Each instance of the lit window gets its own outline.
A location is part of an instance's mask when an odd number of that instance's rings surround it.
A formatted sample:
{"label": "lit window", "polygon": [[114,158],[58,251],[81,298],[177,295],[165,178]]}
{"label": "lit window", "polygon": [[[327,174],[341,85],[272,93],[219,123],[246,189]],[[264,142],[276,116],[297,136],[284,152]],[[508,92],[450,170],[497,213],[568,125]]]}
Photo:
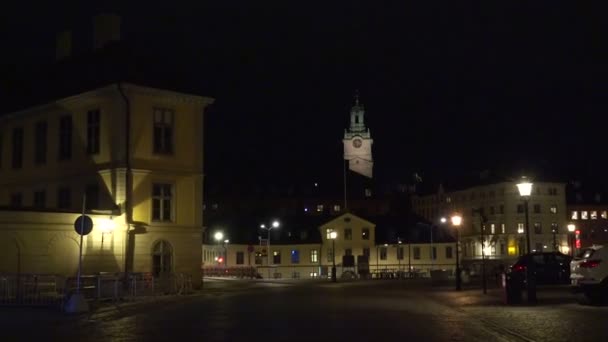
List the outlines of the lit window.
{"label": "lit window", "polygon": [[553,214],[557,214],[557,206],[553,205],[555,206],[551,206],[550,208],[550,212]]}
{"label": "lit window", "polygon": [[524,233],[524,224],[522,223],[518,223],[518,233]]}
{"label": "lit window", "polygon": [[317,205],[317,212],[322,212],[324,208],[324,206],[322,205]]}
{"label": "lit window", "polygon": [[314,249],[315,250],[311,250],[310,255],[310,259],[311,263],[317,263],[318,261],[318,250]]}
{"label": "lit window", "polygon": [[505,224],[503,223],[501,223],[501,233],[504,234],[505,234]]}
{"label": "lit window", "polygon": [[557,234],[558,232],[558,224],[556,223],[552,223],[551,226],[551,230],[553,234]]}
{"label": "lit window", "polygon": [[586,211],[581,211],[581,219],[583,220],[587,220],[588,218],[588,212]]}
{"label": "lit window", "polygon": [[331,240],[331,234],[334,230],[329,228],[327,229],[326,230],[326,238],[327,240]]}
{"label": "lit window", "polygon": [[273,264],[281,264],[281,255],[279,251],[273,251]]}
{"label": "lit window", "polygon": [[597,211],[591,211],[590,214],[590,219],[594,220],[597,219]]}
{"label": "lit window", "polygon": [[571,215],[571,219],[574,220],[578,220],[578,211],[572,211]]}
{"label": "lit window", "polygon": [[491,224],[490,226],[491,230],[491,234],[495,234],[495,224]]}
{"label": "lit window", "polygon": [[370,239],[369,232],[370,232],[369,228],[363,228],[362,231],[362,239],[364,240],[368,240]]}
{"label": "lit window", "polygon": [[372,192],[371,189],[367,189],[366,187],[365,191],[365,195],[366,197],[370,197],[372,196]]}
{"label": "lit window", "polygon": [[318,273],[315,272],[311,272],[310,275],[311,278],[316,278],[318,277]]}
{"label": "lit window", "polygon": [[291,263],[294,264],[299,264],[300,255],[298,250],[291,250]]}
{"label": "lit window", "polygon": [[606,219],[608,218],[607,213],[607,211],[601,211],[601,217],[602,219]]}
{"label": "lit window", "polygon": [[451,203],[451,198],[450,197],[446,197],[446,203]]}
{"label": "lit window", "polygon": [[333,209],[335,212],[339,212],[341,209],[340,205],[335,205],[334,204]]}

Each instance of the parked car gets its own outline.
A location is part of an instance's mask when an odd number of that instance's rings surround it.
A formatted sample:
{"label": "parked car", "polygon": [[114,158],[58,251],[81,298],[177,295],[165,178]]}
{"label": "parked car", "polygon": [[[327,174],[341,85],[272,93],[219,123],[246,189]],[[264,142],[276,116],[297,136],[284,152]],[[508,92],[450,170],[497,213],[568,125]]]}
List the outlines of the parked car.
{"label": "parked car", "polygon": [[519,257],[515,263],[509,267],[508,271],[513,279],[520,279],[525,282],[527,269],[534,261],[535,271],[535,276],[536,284],[542,285],[557,284],[570,284],[570,264],[572,259],[570,256],[557,252],[538,252],[524,255]]}
{"label": "parked car", "polygon": [[583,249],[571,263],[571,284],[576,292],[582,292],[592,303],[603,302],[608,299],[608,249],[601,246],[591,246],[593,247]]}

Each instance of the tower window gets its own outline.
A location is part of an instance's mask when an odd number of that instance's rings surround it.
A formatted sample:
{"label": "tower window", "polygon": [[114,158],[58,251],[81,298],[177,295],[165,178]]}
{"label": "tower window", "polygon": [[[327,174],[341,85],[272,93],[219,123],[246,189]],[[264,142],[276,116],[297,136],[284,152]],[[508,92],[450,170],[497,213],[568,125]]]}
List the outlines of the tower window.
{"label": "tower window", "polygon": [[154,153],[161,154],[173,154],[173,137],[174,113],[172,110],[166,109],[154,108],[154,128],[153,132],[154,142]]}

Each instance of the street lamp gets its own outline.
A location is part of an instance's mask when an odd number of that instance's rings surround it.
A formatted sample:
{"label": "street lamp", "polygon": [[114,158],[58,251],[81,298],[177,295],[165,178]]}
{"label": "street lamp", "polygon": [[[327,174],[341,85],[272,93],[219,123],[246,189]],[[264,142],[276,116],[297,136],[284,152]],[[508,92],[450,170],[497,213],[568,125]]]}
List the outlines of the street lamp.
{"label": "street lamp", "polygon": [[[222,241],[224,237],[224,236],[223,232],[219,231],[216,231],[214,235],[214,239],[216,240],[216,244],[219,245]],[[225,266],[225,263],[226,255],[224,255],[224,258],[217,258],[216,260]],[[225,254],[227,254],[226,252]]]}
{"label": "street lamp", "polygon": [[335,241],[337,237],[337,232],[335,231],[331,231],[333,232],[330,232],[329,236],[332,241],[332,282],[336,282],[337,280],[336,273],[335,254]]}
{"label": "street lamp", "polygon": [[[529,217],[528,203],[530,196],[532,192],[532,188],[533,184],[524,177],[521,182],[516,185],[518,189],[520,196],[524,199],[525,222],[526,243],[527,253],[531,254],[530,240]],[[534,259],[531,257],[531,261],[526,269],[528,302],[532,303],[536,302],[535,265]]]}
{"label": "street lamp", "polygon": [[576,226],[573,224],[571,223],[567,225],[568,235],[568,242],[571,256],[574,256],[574,247],[575,249],[574,240],[574,233],[576,229]]}
{"label": "street lamp", "polygon": [[261,224],[260,227],[262,229],[267,230],[267,250],[268,248],[267,255],[268,276],[269,280],[271,276],[270,262],[271,254],[270,246],[271,248],[270,237],[271,237],[270,233],[272,229],[277,229],[280,227],[280,223],[278,220],[274,220],[269,226],[264,225],[266,224]]}
{"label": "street lamp", "polygon": [[456,290],[461,290],[461,279],[459,255],[460,243],[460,236],[459,229],[462,223],[462,216],[456,214],[451,217],[451,220],[452,224],[455,228],[456,234]]}

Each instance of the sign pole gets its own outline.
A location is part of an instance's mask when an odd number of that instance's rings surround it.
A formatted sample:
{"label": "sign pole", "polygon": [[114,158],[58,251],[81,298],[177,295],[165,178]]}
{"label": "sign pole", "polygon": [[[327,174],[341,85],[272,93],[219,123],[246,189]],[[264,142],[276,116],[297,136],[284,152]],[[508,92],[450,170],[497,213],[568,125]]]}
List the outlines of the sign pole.
{"label": "sign pole", "polygon": [[87,193],[83,194],[82,211],[82,217],[80,226],[80,230],[79,259],[78,271],[77,280],[77,294],[80,293],[81,274],[82,270],[82,248],[83,242],[84,224],[85,220],[84,220],[86,204],[86,194]]}

